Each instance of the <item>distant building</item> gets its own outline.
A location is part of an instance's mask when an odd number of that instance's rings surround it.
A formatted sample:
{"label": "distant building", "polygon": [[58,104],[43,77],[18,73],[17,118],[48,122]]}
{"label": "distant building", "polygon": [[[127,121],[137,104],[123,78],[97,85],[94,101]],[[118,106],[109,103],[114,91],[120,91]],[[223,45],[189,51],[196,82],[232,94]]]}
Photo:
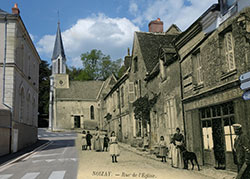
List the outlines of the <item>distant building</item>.
{"label": "distant building", "polygon": [[49,118],[49,128],[53,130],[68,129],[95,129],[95,127],[100,126],[100,118],[102,117],[101,108],[101,98],[106,90],[104,89],[109,88],[109,78],[105,81],[69,81],[69,77],[66,73],[66,56],[64,50],[61,34],[59,22],[58,25],[54,48],[52,58],[52,72],[50,84],[50,95]]}
{"label": "distant building", "polygon": [[[20,11],[16,3],[12,10],[12,14],[6,12],[0,9],[0,84],[0,111],[10,110],[10,114],[6,112],[1,113],[0,128],[0,155],[6,154],[10,151],[15,152],[37,141],[37,121],[38,109],[39,65],[41,61],[36,49],[22,20],[20,15]],[[10,131],[12,134],[12,138],[10,138]],[[9,141],[5,139],[9,137]],[[12,149],[8,149],[10,145]]]}

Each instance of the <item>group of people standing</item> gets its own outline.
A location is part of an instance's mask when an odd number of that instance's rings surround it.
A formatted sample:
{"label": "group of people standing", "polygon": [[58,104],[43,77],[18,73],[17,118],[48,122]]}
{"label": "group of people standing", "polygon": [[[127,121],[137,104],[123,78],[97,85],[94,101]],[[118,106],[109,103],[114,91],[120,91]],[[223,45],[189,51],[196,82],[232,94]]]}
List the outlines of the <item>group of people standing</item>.
{"label": "group of people standing", "polygon": [[101,133],[98,127],[96,127],[96,130],[94,134],[92,136],[89,131],[87,131],[87,135],[85,131],[82,132],[82,150],[87,150],[89,147],[89,150],[91,150],[91,146],[93,146],[93,150],[97,151],[95,152],[105,151],[107,152],[109,147],[109,151],[112,158],[112,162],[115,163],[117,163],[117,156],[119,156],[120,152],[118,145],[118,141],[114,131],[111,132],[110,139],[106,133],[104,139],[101,135]]}
{"label": "group of people standing", "polygon": [[176,128],[176,133],[171,137],[171,141],[169,145],[169,148],[163,136],[160,137],[160,140],[158,144],[159,149],[159,153],[158,156],[162,158],[162,162],[166,162],[166,159],[167,155],[170,159],[171,157],[171,163],[172,167],[179,168],[183,168],[184,164],[179,146],[184,145],[184,136],[180,133],[180,129],[178,128]]}

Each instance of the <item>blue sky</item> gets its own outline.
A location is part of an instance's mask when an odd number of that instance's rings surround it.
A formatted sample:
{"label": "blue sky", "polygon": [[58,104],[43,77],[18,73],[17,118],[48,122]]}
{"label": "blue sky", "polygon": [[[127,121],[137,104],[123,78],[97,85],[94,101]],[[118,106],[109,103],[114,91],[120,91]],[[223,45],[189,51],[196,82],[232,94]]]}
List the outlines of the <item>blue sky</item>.
{"label": "blue sky", "polygon": [[134,31],[148,31],[148,23],[152,20],[159,18],[164,22],[164,32],[173,23],[177,25],[181,30],[185,30],[193,22],[208,8],[214,3],[217,3],[217,0],[76,0],[72,1],[66,0],[1,0],[0,9],[10,12],[14,4],[17,3],[20,10],[20,14],[30,35],[31,36],[41,58],[50,62],[57,28],[58,17],[57,13],[59,10],[59,15],[63,41],[67,59],[67,65],[72,66],[81,67],[80,54],[95,49],[100,49],[105,55],[110,55],[112,59],[124,58],[127,52],[127,47],[132,48]]}

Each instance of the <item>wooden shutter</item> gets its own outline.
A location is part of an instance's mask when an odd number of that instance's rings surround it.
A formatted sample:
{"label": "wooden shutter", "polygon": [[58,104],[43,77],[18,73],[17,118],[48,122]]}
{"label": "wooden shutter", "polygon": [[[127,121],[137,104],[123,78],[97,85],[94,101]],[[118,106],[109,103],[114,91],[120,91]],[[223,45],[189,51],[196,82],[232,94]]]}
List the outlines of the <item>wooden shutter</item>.
{"label": "wooden shutter", "polygon": [[129,82],[129,86],[128,90],[129,96],[129,101],[130,103],[134,102],[134,83],[133,82]]}
{"label": "wooden shutter", "polygon": [[234,48],[232,34],[231,32],[227,33],[226,32],[225,39],[225,54],[228,66],[228,70],[230,71],[235,69],[234,53]]}

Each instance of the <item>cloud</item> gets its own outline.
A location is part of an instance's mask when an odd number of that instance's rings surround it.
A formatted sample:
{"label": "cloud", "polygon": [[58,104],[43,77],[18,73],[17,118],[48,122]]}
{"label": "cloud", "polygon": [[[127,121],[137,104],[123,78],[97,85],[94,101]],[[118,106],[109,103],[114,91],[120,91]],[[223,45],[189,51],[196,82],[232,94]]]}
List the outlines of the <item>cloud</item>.
{"label": "cloud", "polygon": [[129,6],[129,11],[132,15],[136,15],[138,10],[138,6],[135,2],[131,2]]}
{"label": "cloud", "polygon": [[[109,55],[114,59],[123,58],[126,54],[127,48],[132,46],[133,40],[134,31],[139,31],[139,27],[135,26],[131,21],[126,18],[112,18],[108,17],[103,14],[98,14],[84,19],[80,19],[71,27],[62,32],[64,47],[67,58],[68,65],[77,67],[81,65],[80,56],[81,54],[91,50],[96,49],[101,50],[104,54]],[[46,56],[47,58],[51,58],[52,53],[55,39],[55,35],[44,35],[37,43],[37,48],[39,52],[42,56]]]}
{"label": "cloud", "polygon": [[141,5],[143,1],[143,6],[142,8],[138,8],[136,13],[135,15],[134,11],[133,11],[129,9],[130,15],[134,15],[134,19],[131,21],[141,26],[143,26],[147,24],[152,20],[156,20],[157,18],[161,18],[161,19],[164,23],[164,29],[168,28],[171,24],[175,24],[182,30],[184,30],[189,26],[207,9],[214,3],[216,3],[219,1],[215,0],[163,0],[131,0],[130,3],[130,7],[133,6],[137,5],[137,7],[140,7],[139,4]]}

